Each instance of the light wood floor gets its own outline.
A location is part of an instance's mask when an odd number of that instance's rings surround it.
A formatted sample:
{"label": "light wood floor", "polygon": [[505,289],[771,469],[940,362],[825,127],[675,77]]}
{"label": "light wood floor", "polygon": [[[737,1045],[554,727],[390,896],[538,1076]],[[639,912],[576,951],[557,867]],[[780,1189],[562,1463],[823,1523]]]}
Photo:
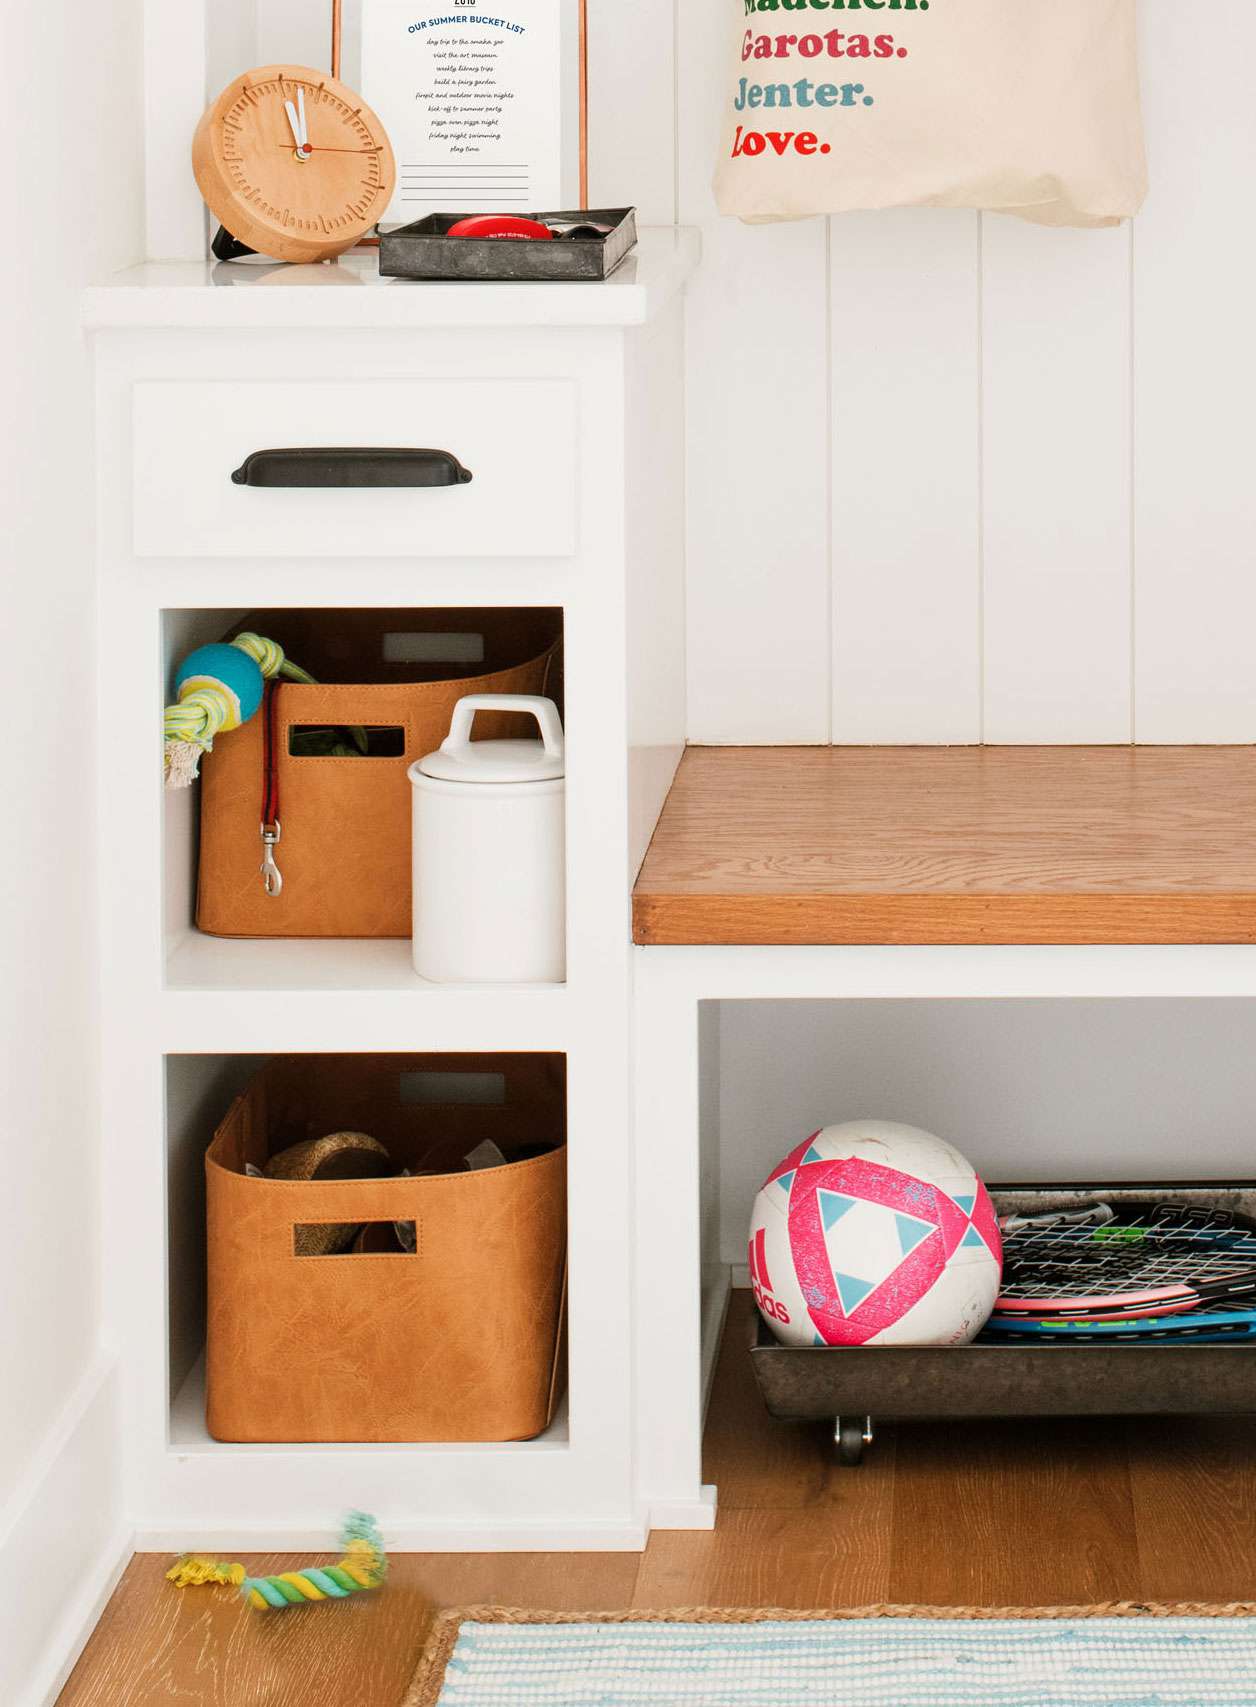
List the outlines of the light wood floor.
{"label": "light wood floor", "polygon": [[[386,1590],[342,1605],[255,1615],[226,1590],[175,1590],[163,1581],[166,1556],[136,1556],[60,1699],[60,1707],[308,1707],[315,1701],[396,1707],[436,1608],[483,1602],[568,1610],[771,1605],[812,1608],[881,1602],[998,1605],[1084,1604],[1121,1599],[1225,1601],[1256,1598],[1256,1420],[917,1425],[882,1431],[864,1467],[853,1471],[833,1467],[824,1430],[774,1424],[762,1410],[744,1352],[749,1294],[735,1296],[706,1436],[706,1475],[721,1491],[715,1533],[657,1533],[644,1554],[396,1556]],[[284,1569],[299,1561],[267,1555],[246,1561],[256,1573]]]}

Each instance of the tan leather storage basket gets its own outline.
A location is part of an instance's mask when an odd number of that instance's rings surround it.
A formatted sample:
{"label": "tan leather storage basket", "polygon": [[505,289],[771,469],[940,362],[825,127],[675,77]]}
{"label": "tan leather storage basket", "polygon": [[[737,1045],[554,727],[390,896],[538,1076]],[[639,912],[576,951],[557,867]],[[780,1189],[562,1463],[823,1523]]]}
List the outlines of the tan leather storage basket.
{"label": "tan leather storage basket", "polygon": [[[219,1126],[206,1157],[208,1259],[207,1424],[214,1439],[236,1442],[476,1442],[531,1438],[548,1426],[560,1386],[566,1231],[565,1063],[561,1055],[415,1055],[277,1057],[259,1072]],[[262,1179],[245,1173],[290,1144],[343,1129],[367,1132],[383,1143],[400,1168],[449,1170],[409,1178],[303,1181]],[[414,1253],[296,1256],[294,1229],[314,1223],[383,1223],[386,1235],[395,1221],[414,1222]],[[465,1153],[489,1138],[512,1160],[505,1166],[466,1170]]]}
{"label": "tan leather storage basket", "polygon": [[[261,821],[266,780],[266,707],[240,728],[220,736],[203,760],[197,926],[207,934],[241,937],[408,937],[411,932],[411,795],[407,767],[440,745],[457,699],[470,693],[556,694],[561,614],[547,609],[265,611],[252,613],[232,631],[252,630],[276,641],[318,684],[280,682],[273,690],[273,762],[281,836],[273,852],[283,881],[278,895],[267,894],[262,875]],[[354,726],[402,732],[387,756],[293,756],[289,749],[292,729]],[[492,712],[475,719],[476,739],[534,735],[528,719]],[[441,635],[456,637],[451,649],[483,658],[466,664],[406,661],[397,654],[441,650]]]}

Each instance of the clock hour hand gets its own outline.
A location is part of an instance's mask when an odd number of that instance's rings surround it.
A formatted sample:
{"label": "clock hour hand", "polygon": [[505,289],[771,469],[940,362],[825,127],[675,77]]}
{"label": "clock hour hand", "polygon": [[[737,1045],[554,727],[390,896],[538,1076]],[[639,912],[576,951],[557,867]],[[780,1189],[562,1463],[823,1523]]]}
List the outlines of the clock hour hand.
{"label": "clock hour hand", "polygon": [[285,100],[285,109],[293,136],[296,151],[299,157],[303,158],[311,151],[303,133],[303,123],[298,114],[298,110],[291,100]]}

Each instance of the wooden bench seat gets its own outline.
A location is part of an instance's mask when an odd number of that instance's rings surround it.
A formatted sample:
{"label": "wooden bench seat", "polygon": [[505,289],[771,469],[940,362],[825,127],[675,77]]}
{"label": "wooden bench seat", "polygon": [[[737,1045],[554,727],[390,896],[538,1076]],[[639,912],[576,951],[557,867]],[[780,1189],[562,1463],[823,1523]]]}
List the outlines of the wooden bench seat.
{"label": "wooden bench seat", "polygon": [[1256,749],[1249,747],[690,748],[683,758],[634,889],[634,940],[640,944],[1210,944],[1256,942]]}

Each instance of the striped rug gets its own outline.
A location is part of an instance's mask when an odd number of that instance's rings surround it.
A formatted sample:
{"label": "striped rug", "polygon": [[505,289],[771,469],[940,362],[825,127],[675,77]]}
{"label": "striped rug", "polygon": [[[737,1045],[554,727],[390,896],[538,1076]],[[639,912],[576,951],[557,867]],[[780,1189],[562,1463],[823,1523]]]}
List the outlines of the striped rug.
{"label": "striped rug", "polygon": [[446,1613],[438,1621],[402,1707],[1256,1707],[1256,1603],[1224,1606],[997,1609],[869,1608],[836,1613],[694,1610],[664,1614],[562,1615],[483,1609]]}

